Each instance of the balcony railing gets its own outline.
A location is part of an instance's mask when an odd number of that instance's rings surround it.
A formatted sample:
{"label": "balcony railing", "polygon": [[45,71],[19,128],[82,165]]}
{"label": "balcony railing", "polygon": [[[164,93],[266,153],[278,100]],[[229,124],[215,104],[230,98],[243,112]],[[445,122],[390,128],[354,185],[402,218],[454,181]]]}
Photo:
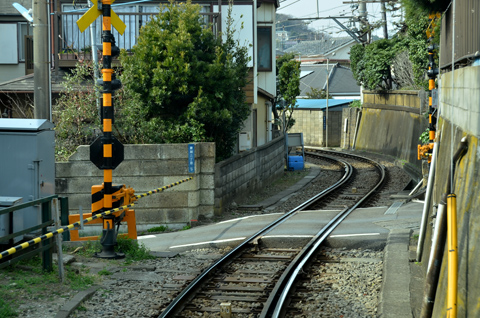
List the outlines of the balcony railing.
{"label": "balcony railing", "polygon": [[[99,62],[101,59],[101,50],[97,50],[97,46],[101,48],[102,44],[101,36],[102,30],[101,19],[99,18],[86,30],[82,33],[75,22],[85,13],[83,12],[54,12],[54,20],[53,31],[55,35],[53,40],[54,48],[54,62],[55,74],[58,75],[59,68],[64,68],[75,67],[76,63],[86,60],[92,60],[92,54],[97,54]],[[152,17],[158,13],[154,12],[142,13],[130,12],[115,12],[126,25],[125,33],[121,35],[112,27],[112,33],[116,41],[116,45],[121,49],[130,50],[137,44],[137,37],[142,26],[145,26]],[[214,32],[217,36],[221,30],[221,16],[219,12],[202,12],[201,14],[204,18],[206,23],[211,23]],[[113,60],[113,66],[119,66],[118,60]],[[92,33],[94,33],[93,49],[91,38]]]}

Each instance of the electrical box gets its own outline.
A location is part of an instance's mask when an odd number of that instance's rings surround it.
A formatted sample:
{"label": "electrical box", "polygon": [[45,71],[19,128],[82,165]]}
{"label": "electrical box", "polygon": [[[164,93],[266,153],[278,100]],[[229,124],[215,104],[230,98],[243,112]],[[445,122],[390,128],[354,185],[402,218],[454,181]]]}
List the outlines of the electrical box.
{"label": "electrical box", "polygon": [[[0,158],[0,196],[9,197],[21,197],[26,202],[55,194],[55,144],[53,124],[46,119],[0,119],[0,147],[2,154]],[[16,232],[41,224],[41,206],[34,206],[13,212],[9,217],[0,219],[0,223],[9,222],[11,227],[0,224],[0,228],[9,229],[7,235]],[[24,237],[15,237],[15,243]]]}
{"label": "electrical box", "polygon": [[252,148],[252,140],[250,132],[241,132],[239,135],[239,151],[244,151],[248,150]]}

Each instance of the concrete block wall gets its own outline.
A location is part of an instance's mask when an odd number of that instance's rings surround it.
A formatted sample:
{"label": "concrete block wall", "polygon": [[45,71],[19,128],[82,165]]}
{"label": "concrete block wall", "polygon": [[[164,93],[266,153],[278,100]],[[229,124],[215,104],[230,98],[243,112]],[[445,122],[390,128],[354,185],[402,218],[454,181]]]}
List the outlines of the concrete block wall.
{"label": "concrete block wall", "polygon": [[[295,119],[295,125],[288,131],[291,133],[303,133],[304,143],[307,146],[315,146],[324,147],[326,144],[326,136],[325,131],[323,128],[323,117],[325,116],[325,112],[320,110],[302,110],[296,109],[293,114],[293,118]],[[342,111],[329,111],[328,116],[328,147],[335,147],[340,146],[342,126]]]}
{"label": "concrete block wall", "polygon": [[[476,247],[480,245],[480,198],[479,191],[480,169],[480,130],[478,129],[480,121],[480,66],[472,66],[457,69],[453,72],[444,73],[439,77],[440,117],[437,127],[440,137],[439,153],[435,173],[433,204],[438,204],[442,195],[446,189],[452,156],[457,150],[461,139],[466,136],[468,143],[468,150],[464,156],[457,164],[454,179],[453,191],[457,197],[456,205],[457,213],[457,227],[458,237],[457,241],[458,261],[458,294],[457,303],[458,317],[480,317],[479,295],[480,291],[480,255]],[[446,317],[448,312],[447,299],[447,282],[448,276],[447,263],[447,251],[445,251],[441,266],[441,270],[432,317]],[[432,225],[435,219],[428,223],[422,267],[426,272],[428,257],[431,249]],[[430,208],[429,219],[434,215]]]}
{"label": "concrete block wall", "polygon": [[369,91],[364,91],[364,101],[362,109],[362,115],[356,141],[356,149],[380,153],[394,157],[404,163],[404,168],[413,176],[422,176],[422,162],[417,159],[417,145],[420,143],[419,138],[422,133],[428,126],[428,119],[423,115],[422,111],[425,101],[425,94],[421,91],[395,91],[379,94]]}
{"label": "concrete block wall", "polygon": [[[354,142],[355,134],[357,127],[357,121],[361,115],[361,109],[348,107],[342,110],[342,142],[341,147],[345,149],[350,149],[354,146]],[[344,126],[346,121],[346,127]]]}
{"label": "concrete block wall", "polygon": [[304,144],[311,146],[323,146],[323,133],[324,135],[323,126],[323,112],[319,110],[303,110],[295,109],[293,113],[293,118],[295,119],[295,123],[293,127],[289,130],[289,133],[303,133]]}
{"label": "concrete block wall", "polygon": [[241,198],[258,189],[282,175],[284,170],[285,141],[283,135],[268,143],[259,147],[240,153],[215,165],[215,215],[219,215],[223,213],[233,201]]}
{"label": "concrete block wall", "polygon": [[[194,179],[167,190],[138,200],[135,207],[137,224],[148,223],[162,224],[185,223],[200,217],[212,217],[214,204],[215,143],[195,143],[195,174],[188,173],[188,144],[134,145],[125,145],[125,159],[113,172],[113,184],[124,184],[133,188],[137,195],[181,180],[193,175]],[[71,156],[68,162],[56,162],[56,193],[60,196],[67,196],[69,200],[70,214],[78,213],[80,205],[84,212],[91,212],[91,185],[103,184],[103,172],[90,162],[89,151],[89,146],[80,146],[75,154]]]}

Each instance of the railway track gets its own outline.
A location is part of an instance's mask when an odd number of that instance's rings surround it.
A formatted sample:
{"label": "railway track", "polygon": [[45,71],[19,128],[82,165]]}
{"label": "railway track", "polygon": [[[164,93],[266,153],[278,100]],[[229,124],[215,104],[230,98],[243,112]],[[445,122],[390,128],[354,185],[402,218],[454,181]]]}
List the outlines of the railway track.
{"label": "railway track", "polygon": [[[291,295],[305,268],[316,256],[322,243],[328,236],[347,216],[364,202],[380,188],[385,178],[385,170],[381,165],[367,158],[343,154],[344,158],[335,158],[336,154],[331,152],[328,153],[309,153],[309,158],[322,156],[322,160],[335,161],[341,168],[343,174],[339,181],[284,215],[240,244],[215,262],[192,280],[161,313],[158,317],[218,317],[219,313],[224,317],[230,317],[231,313],[238,317],[280,317],[285,315],[291,301]],[[260,239],[277,226],[287,221],[300,211],[316,209],[320,207],[334,208],[342,207],[341,211],[321,229],[307,245],[289,249],[275,249],[263,247]],[[377,176],[367,178],[376,180],[367,184],[365,180],[371,172]],[[346,193],[355,188],[358,194],[352,195],[348,198]],[[326,203],[326,199],[333,196],[337,198]]]}

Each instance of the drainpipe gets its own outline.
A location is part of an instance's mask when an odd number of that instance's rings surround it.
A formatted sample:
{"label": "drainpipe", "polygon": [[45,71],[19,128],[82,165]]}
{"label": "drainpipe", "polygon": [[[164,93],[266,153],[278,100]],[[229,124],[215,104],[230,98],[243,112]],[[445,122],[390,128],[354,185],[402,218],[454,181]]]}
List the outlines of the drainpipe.
{"label": "drainpipe", "polygon": [[445,211],[446,207],[447,195],[443,194],[437,210],[437,213],[435,222],[435,226],[430,254],[425,281],[424,295],[420,317],[425,318],[430,318],[432,315],[439,275],[443,258],[447,224]]}
{"label": "drainpipe", "polygon": [[447,196],[447,230],[448,252],[448,278],[447,283],[448,287],[447,296],[447,317],[452,318],[457,318],[457,304],[458,270],[458,255],[457,232],[456,202],[456,195],[452,193]]}
{"label": "drainpipe", "polygon": [[[455,174],[455,167],[458,160],[460,160],[468,149],[468,144],[465,136],[461,141],[459,148],[453,157],[453,163],[447,181],[447,191],[443,195],[437,212],[436,225],[433,238],[431,251],[427,271],[425,285],[425,291],[420,318],[430,318],[432,315],[441,266],[442,264],[445,241],[447,222],[447,214],[452,213],[452,207],[456,207],[455,198],[448,199],[447,194],[451,193],[451,185],[450,180]],[[450,294],[450,268],[449,270],[449,296]],[[450,206],[450,211],[445,212],[445,208],[447,205],[447,211]],[[455,260],[448,260],[449,265]],[[448,223],[453,223],[451,219],[449,218]],[[453,298],[453,293],[451,297],[456,301],[456,296]],[[455,271],[455,276],[457,275],[457,271]],[[452,318],[455,316],[450,316],[448,317]],[[448,250],[451,250],[450,245]],[[456,210],[455,212],[455,219],[456,217]]]}

